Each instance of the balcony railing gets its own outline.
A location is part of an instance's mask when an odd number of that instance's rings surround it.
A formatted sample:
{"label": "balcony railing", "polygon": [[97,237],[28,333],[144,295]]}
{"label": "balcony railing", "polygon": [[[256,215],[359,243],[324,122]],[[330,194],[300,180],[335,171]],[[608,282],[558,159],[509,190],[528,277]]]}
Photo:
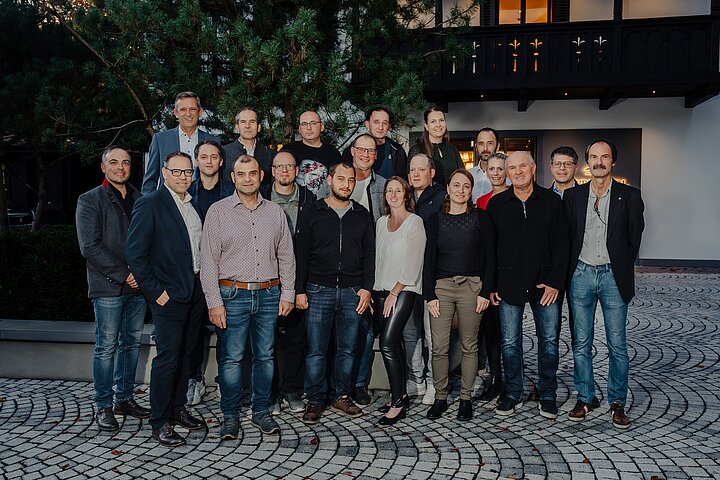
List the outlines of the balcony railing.
{"label": "balcony railing", "polygon": [[606,108],[614,102],[613,98],[639,96],[685,96],[690,107],[716,94],[720,78],[718,67],[720,20],[710,16],[691,16],[653,19],[482,27],[475,27],[459,36],[471,53],[461,58],[446,59],[428,78],[428,92],[431,97],[452,101],[460,99],[562,98],[570,88],[575,96],[601,98],[601,106]]}

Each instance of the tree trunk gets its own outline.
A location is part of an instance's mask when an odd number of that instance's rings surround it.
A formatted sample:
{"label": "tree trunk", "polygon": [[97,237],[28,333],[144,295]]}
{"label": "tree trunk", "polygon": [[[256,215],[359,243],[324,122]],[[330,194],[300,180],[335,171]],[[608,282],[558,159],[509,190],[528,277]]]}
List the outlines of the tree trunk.
{"label": "tree trunk", "polygon": [[35,215],[31,230],[33,232],[37,231],[41,224],[43,214],[47,199],[46,190],[46,166],[42,154],[38,152],[37,156],[38,178],[38,198]]}

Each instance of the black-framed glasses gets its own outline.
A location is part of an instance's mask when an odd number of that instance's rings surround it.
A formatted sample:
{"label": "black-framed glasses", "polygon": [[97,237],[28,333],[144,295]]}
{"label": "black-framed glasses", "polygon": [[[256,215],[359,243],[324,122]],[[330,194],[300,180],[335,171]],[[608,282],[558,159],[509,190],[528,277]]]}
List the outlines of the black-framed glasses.
{"label": "black-framed glasses", "polygon": [[574,162],[570,161],[565,161],[563,162],[552,162],[552,166],[556,167],[557,168],[563,168],[568,169],[572,168],[575,164]]}
{"label": "black-framed glasses", "polygon": [[298,125],[302,128],[314,127],[322,122],[320,121],[312,121],[308,122],[302,122]]}
{"label": "black-framed glasses", "polygon": [[272,165],[273,170],[274,169],[286,171],[289,171],[295,168],[295,164],[281,164],[277,165]]}
{"label": "black-framed glasses", "polygon": [[361,153],[369,155],[375,155],[377,151],[377,149],[371,148],[367,148],[354,146],[353,148],[354,148]]}
{"label": "black-framed glasses", "polygon": [[173,177],[179,177],[184,174],[185,177],[191,177],[193,174],[193,169],[170,169],[166,167],[162,167],[164,168],[170,172]]}
{"label": "black-framed glasses", "polygon": [[607,224],[602,218],[601,214],[599,210],[599,203],[600,197],[596,197],[594,203],[593,208],[599,219],[603,225],[607,225]]}

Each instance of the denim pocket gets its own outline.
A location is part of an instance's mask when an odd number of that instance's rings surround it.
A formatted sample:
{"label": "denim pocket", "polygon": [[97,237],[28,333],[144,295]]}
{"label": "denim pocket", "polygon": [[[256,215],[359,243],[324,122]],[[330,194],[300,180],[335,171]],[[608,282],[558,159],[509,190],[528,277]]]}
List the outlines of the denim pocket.
{"label": "denim pocket", "polygon": [[279,296],[281,291],[281,289],[279,285],[274,285],[276,286],[269,287],[267,290],[268,294],[272,295],[273,296]]}
{"label": "denim pocket", "polygon": [[319,285],[312,283],[307,283],[306,288],[306,292],[311,293],[317,293],[319,292],[324,288],[320,285]]}
{"label": "denim pocket", "polygon": [[231,300],[236,297],[238,293],[238,289],[231,287],[221,286],[220,289],[220,293],[222,300],[227,301]]}

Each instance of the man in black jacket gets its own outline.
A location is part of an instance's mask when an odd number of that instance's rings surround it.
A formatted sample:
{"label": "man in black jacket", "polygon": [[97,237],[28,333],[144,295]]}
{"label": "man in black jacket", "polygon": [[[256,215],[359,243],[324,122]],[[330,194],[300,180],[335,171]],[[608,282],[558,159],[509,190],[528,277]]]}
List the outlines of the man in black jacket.
{"label": "man in black jacket", "polygon": [[[286,405],[291,413],[303,412],[305,406],[302,400],[306,349],[306,332],[305,313],[297,309],[293,309],[288,316],[278,316],[275,343],[275,370],[273,382],[273,402],[272,413],[276,415],[281,413],[282,404]],[[290,151],[281,151],[274,157],[272,167],[274,181],[260,189],[262,197],[278,204],[286,213],[294,242],[298,224],[306,209],[316,201],[314,194],[305,187],[297,184],[296,179],[298,171],[296,160]]]}
{"label": "man in black jacket", "polygon": [[[96,321],[96,342],[93,359],[93,372],[96,408],[96,423],[101,430],[112,431],[120,429],[114,413],[148,419],[151,411],[138,405],[133,398],[136,367],[147,305],[125,258],[125,245],[133,206],[141,193],[128,183],[131,169],[130,157],[126,150],[115,145],[107,148],[102,154],[101,168],[105,176],[103,184],[79,196],[76,214],[76,224],[80,250],[87,263],[88,295],[93,304]],[[113,382],[115,386],[115,401],[113,410]]]}
{"label": "man in black jacket", "polygon": [[[377,146],[377,153],[375,162],[373,165],[373,171],[385,178],[389,178],[394,175],[404,177],[407,171],[407,157],[402,145],[386,136],[392,128],[392,117],[389,109],[383,106],[375,106],[366,111],[364,125],[370,135],[375,139]],[[350,164],[352,160],[352,146],[348,146],[343,152],[342,156],[342,160]]]}
{"label": "man in black jacket", "polygon": [[334,325],[336,350],[335,359],[335,386],[331,407],[339,413],[355,418],[362,415],[362,411],[350,398],[355,347],[361,315],[371,306],[371,291],[374,281],[374,228],[371,215],[366,209],[350,198],[355,185],[355,169],[351,164],[341,163],[330,167],[328,178],[330,196],[315,203],[306,209],[300,220],[296,237],[297,267],[296,290],[296,307],[306,311],[308,350],[306,364],[305,387],[308,402],[302,421],[310,425],[318,423],[327,401],[326,354]]}
{"label": "man in black jacket", "polygon": [[562,214],[562,204],[560,198],[550,190],[538,186],[533,180],[536,166],[529,152],[512,153],[506,160],[506,170],[513,187],[492,197],[487,208],[495,225],[497,236],[497,292],[492,295],[494,304],[499,306],[503,364],[505,373],[506,395],[496,409],[496,414],[502,416],[512,415],[523,404],[523,365],[522,320],[525,304],[529,303],[532,309],[538,338],[539,407],[541,416],[555,419],[558,411],[556,403],[558,352],[557,330],[559,321],[558,292],[563,286],[567,268],[568,248],[567,232]]}
{"label": "man in black jacket", "polygon": [[644,224],[644,206],[639,190],[612,180],[612,171],[617,159],[617,148],[608,140],[601,139],[591,142],[586,151],[585,158],[591,174],[590,182],[565,191],[564,202],[565,218],[570,234],[570,260],[568,297],[575,317],[573,327],[574,382],[578,393],[577,403],[568,415],[570,420],[581,422],[592,409],[595,387],[592,360],[595,309],[599,300],[602,308],[609,358],[608,389],[607,398],[611,408],[613,426],[623,429],[630,425],[630,420],[625,412],[628,385],[629,358],[627,353],[626,326],[628,305],[634,295],[634,263],[638,256]]}
{"label": "man in black jacket", "polygon": [[258,141],[258,137],[261,127],[257,113],[252,107],[243,107],[235,118],[235,129],[239,136],[237,140],[223,146],[226,162],[223,171],[223,179],[234,186],[234,183],[230,176],[235,160],[242,155],[246,154],[254,157],[258,162],[262,171],[264,172],[264,178],[260,186],[270,185],[272,176],[271,167],[273,155],[273,151],[260,141]]}

